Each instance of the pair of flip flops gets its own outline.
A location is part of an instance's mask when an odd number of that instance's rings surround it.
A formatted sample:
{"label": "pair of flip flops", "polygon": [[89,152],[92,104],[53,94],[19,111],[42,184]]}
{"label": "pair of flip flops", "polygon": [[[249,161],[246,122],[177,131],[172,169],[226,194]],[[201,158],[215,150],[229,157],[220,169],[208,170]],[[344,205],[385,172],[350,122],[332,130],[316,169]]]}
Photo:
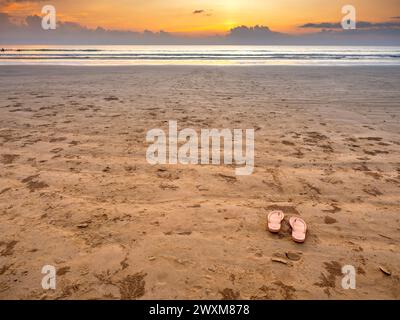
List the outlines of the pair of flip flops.
{"label": "pair of flip flops", "polygon": [[[305,241],[307,229],[307,225],[305,221],[299,217],[293,216],[289,218],[289,223],[292,229],[292,238],[295,242],[302,243]],[[284,218],[284,213],[279,210],[269,212],[268,217],[268,230],[273,233],[278,233],[281,228],[281,223]]]}

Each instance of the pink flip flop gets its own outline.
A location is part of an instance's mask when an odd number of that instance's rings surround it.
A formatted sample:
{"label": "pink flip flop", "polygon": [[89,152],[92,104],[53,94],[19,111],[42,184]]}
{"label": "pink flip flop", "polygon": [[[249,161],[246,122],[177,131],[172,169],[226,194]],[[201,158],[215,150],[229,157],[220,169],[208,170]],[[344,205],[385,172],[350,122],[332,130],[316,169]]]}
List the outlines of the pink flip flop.
{"label": "pink flip flop", "polygon": [[305,221],[299,217],[291,217],[289,220],[290,225],[292,229],[292,238],[295,242],[302,243],[305,241],[307,229],[307,225]]}
{"label": "pink flip flop", "polygon": [[268,230],[273,233],[276,233],[280,231],[281,227],[281,223],[284,218],[284,214],[282,211],[278,210],[274,211],[273,211],[268,214]]}

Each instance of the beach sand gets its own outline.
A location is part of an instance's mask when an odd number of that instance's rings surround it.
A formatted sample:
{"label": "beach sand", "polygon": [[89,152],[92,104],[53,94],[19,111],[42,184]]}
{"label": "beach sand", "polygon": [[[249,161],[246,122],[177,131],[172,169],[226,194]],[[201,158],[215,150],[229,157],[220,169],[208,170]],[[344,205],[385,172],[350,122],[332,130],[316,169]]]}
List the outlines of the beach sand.
{"label": "beach sand", "polygon": [[[293,67],[285,66],[246,67],[175,66],[88,67],[0,66],[0,299],[366,299],[400,299],[400,67]],[[149,165],[146,160],[146,131],[155,128],[168,129],[168,120],[177,120],[179,128],[255,129],[255,170],[251,176],[235,176],[233,166],[201,165]],[[306,220],[310,229],[305,244],[294,244],[287,221],[278,235],[266,232],[266,216],[272,209],[282,209],[288,217],[295,214]],[[57,290],[43,290],[41,269],[45,264],[57,267]],[[355,290],[343,290],[341,267],[353,265],[357,272]]]}

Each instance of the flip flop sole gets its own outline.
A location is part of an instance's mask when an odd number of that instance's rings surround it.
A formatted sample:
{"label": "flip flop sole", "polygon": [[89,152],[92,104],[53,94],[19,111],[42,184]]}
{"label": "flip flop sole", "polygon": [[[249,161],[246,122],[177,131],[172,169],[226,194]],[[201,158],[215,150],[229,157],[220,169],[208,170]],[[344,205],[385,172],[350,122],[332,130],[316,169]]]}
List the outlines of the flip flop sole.
{"label": "flip flop sole", "polygon": [[[298,243],[302,243],[305,241],[306,237],[307,230],[307,226],[304,220],[300,218],[295,217],[291,217],[289,220],[289,223],[292,228],[292,240]],[[303,226],[300,230],[298,226],[296,229],[295,222],[297,220],[299,220],[303,225]]]}
{"label": "flip flop sole", "polygon": [[275,233],[279,232],[281,228],[281,223],[284,218],[284,213],[281,211],[273,211],[269,213],[267,219],[267,227],[270,232]]}

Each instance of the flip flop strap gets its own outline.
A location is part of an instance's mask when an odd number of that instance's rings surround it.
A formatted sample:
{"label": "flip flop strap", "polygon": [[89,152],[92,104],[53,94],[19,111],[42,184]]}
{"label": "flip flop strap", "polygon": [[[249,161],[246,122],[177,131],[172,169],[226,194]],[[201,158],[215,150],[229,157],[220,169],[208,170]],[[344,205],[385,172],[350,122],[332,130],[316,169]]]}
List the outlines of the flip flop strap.
{"label": "flip flop strap", "polygon": [[294,223],[295,226],[296,222],[300,222],[303,227],[303,231],[305,231],[306,227],[305,228],[305,223],[301,220],[297,218],[295,218]]}

